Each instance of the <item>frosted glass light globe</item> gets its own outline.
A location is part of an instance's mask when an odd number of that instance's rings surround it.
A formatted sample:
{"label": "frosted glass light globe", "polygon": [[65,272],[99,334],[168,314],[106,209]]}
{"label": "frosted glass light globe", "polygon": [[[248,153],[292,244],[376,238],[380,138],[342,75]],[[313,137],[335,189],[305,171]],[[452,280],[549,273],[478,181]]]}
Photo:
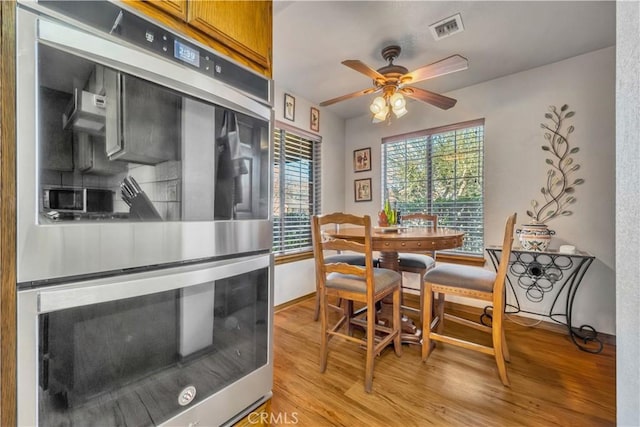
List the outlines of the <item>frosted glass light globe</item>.
{"label": "frosted glass light globe", "polygon": [[390,98],[390,104],[393,109],[401,109],[405,106],[406,102],[402,94],[398,92],[395,92]]}
{"label": "frosted glass light globe", "polygon": [[382,97],[376,97],[370,106],[370,110],[374,115],[380,113],[386,106],[386,102],[384,98]]}

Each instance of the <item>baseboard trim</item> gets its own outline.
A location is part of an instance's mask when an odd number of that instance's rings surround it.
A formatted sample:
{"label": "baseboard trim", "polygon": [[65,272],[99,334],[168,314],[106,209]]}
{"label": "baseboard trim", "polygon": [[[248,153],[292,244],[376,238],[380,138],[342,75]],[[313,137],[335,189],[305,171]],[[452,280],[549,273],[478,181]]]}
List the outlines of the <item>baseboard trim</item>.
{"label": "baseboard trim", "polygon": [[[509,314],[506,318],[507,321],[512,321],[528,327],[543,329],[556,333],[566,335],[567,331],[566,326],[556,323],[544,320],[538,321],[535,319],[515,314]],[[454,310],[462,313],[466,313],[474,316],[478,316],[482,314],[483,308],[447,301],[445,303],[445,309]],[[310,293],[278,305],[274,307],[274,312],[277,312],[299,303],[315,297],[315,292]],[[416,293],[403,292],[403,297],[405,302],[414,307],[419,307],[420,301],[420,296]],[[616,336],[614,335],[598,332],[598,337],[604,344],[616,346]],[[529,325],[527,324],[532,322],[536,323]]]}
{"label": "baseboard trim", "polygon": [[316,292],[312,292],[312,293],[299,297],[281,304],[274,306],[274,312],[278,313],[277,312],[312,298],[315,298]]}
{"label": "baseboard trim", "polygon": [[[515,322],[525,326],[547,330],[555,333],[567,335],[567,327],[561,324],[544,320],[538,321],[534,319],[516,314],[508,314],[505,320]],[[483,308],[447,301],[445,303],[445,309],[448,309],[477,316],[482,315]],[[609,345],[616,346],[616,336],[614,335],[598,332],[598,337],[602,343]],[[419,307],[419,295],[405,292],[404,297],[405,301],[410,303],[411,306]],[[527,324],[536,322],[530,325]]]}

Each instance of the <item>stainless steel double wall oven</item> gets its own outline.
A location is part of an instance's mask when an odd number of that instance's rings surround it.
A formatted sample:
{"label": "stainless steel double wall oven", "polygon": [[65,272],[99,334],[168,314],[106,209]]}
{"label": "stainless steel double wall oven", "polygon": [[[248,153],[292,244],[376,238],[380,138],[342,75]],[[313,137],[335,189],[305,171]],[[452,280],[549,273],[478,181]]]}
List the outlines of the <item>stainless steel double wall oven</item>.
{"label": "stainless steel double wall oven", "polygon": [[271,251],[272,82],[194,41],[170,31],[118,3],[103,1],[19,1],[17,7],[17,199],[18,357],[18,424],[23,425],[221,425],[269,397],[272,383],[273,261]]}

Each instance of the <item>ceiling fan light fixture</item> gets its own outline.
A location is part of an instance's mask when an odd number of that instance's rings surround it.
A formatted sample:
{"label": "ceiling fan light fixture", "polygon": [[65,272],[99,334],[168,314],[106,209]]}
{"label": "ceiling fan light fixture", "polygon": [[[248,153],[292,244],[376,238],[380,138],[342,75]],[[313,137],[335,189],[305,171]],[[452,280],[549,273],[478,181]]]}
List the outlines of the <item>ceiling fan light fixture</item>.
{"label": "ceiling fan light fixture", "polygon": [[373,116],[373,123],[377,123],[385,121],[389,113],[389,107],[385,105],[383,109],[379,112]]}
{"label": "ceiling fan light fixture", "polygon": [[399,110],[404,108],[406,104],[406,101],[403,96],[400,92],[395,92],[390,98],[389,102],[394,111],[394,113],[397,108]]}
{"label": "ceiling fan light fixture", "polygon": [[408,111],[403,105],[401,108],[393,108],[392,110],[397,118],[399,118],[405,115]]}
{"label": "ceiling fan light fixture", "polygon": [[[468,69],[468,59],[456,54],[416,69],[410,72],[406,67],[392,63],[400,55],[401,49],[399,45],[390,45],[381,50],[382,56],[388,64],[376,70],[359,60],[350,59],[341,62],[346,66],[373,79],[373,87],[369,88],[321,102],[319,106],[326,106],[352,98],[370,94],[383,92],[381,96],[377,96],[369,106],[375,123],[392,119],[389,111],[393,111],[396,117],[401,117],[407,113],[406,104],[406,97],[433,105],[444,110],[451,108],[456,104],[456,100],[430,91],[407,85],[416,83],[455,72]],[[462,28],[461,23],[452,24],[448,21],[442,23],[444,29],[448,31]]]}
{"label": "ceiling fan light fixture", "polygon": [[370,111],[375,115],[380,113],[384,110],[386,106],[386,102],[384,98],[379,96],[375,98],[370,106]]}

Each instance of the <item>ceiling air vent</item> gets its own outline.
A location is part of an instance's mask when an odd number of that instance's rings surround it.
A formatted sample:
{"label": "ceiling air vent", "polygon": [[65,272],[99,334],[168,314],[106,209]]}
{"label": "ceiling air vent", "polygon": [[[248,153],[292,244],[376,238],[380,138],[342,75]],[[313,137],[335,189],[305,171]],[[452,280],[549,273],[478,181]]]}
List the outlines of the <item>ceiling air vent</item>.
{"label": "ceiling air vent", "polygon": [[429,26],[430,29],[435,40],[439,40],[460,32],[464,31],[464,28],[462,22],[461,16],[458,12],[458,14],[435,23]]}

